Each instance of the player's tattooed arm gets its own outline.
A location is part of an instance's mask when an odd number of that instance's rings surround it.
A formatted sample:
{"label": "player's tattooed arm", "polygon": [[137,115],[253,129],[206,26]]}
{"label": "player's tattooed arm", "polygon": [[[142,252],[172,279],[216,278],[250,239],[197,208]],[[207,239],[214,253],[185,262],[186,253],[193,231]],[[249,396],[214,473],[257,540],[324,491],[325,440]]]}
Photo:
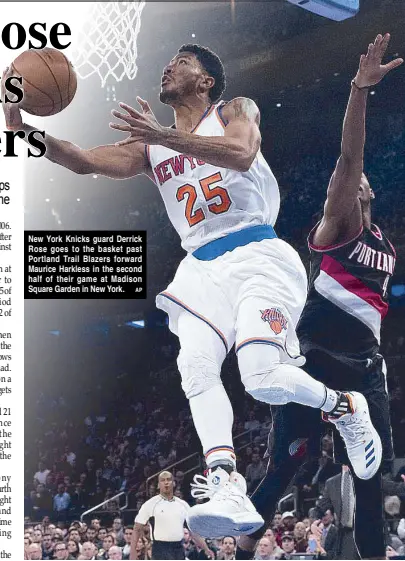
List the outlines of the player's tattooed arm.
{"label": "player's tattooed arm", "polygon": [[242,97],[239,97],[234,99],[230,102],[225,105],[221,112],[221,113],[225,120],[229,121],[236,120],[240,120],[255,123],[259,126],[260,124],[260,113],[258,108],[255,102],[251,99]]}
{"label": "player's tattooed arm", "polygon": [[367,54],[361,55],[359,69],[353,81],[343,125],[341,148],[341,154],[329,183],[323,218],[314,235],[313,241],[317,245],[329,245],[344,240],[349,239],[358,232],[363,222],[361,206],[359,196],[362,179],[364,151],[366,136],[365,128],[367,96],[369,87],[378,83],[391,70],[402,64],[403,60],[398,58],[383,66],[382,61],[390,39],[389,34],[377,36],[373,44],[369,44]]}
{"label": "player's tattooed arm", "polygon": [[135,141],[151,145],[160,145],[197,158],[213,165],[244,172],[249,169],[260,147],[261,139],[259,128],[260,116],[258,108],[252,100],[245,98],[237,98],[228,103],[222,111],[222,116],[226,123],[224,136],[202,136],[174,129],[161,126],[154,115],[146,101],[136,98],[142,108],[142,113],[123,103],[119,104],[127,113],[113,111],[113,115],[127,124],[110,123],[110,128],[130,133],[129,137],[117,144],[122,145],[130,144]]}

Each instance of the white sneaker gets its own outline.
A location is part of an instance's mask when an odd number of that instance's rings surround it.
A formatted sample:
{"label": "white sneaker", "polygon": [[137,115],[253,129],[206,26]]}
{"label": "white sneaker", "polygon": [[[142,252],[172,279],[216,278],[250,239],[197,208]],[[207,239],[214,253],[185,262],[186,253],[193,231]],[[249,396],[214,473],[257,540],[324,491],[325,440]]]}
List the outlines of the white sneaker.
{"label": "white sneaker", "polygon": [[194,498],[198,499],[209,498],[208,502],[193,506],[190,510],[187,522],[190,530],[206,538],[214,538],[229,535],[237,536],[254,532],[264,524],[263,518],[259,515],[246,493],[247,489],[245,479],[238,472],[232,472],[230,476],[224,469],[218,468],[207,476],[195,475],[191,493]]}
{"label": "white sneaker", "polygon": [[379,469],[382,458],[382,447],[381,440],[371,421],[367,402],[365,398],[361,393],[355,392],[345,392],[344,395],[348,398],[352,411],[337,418],[330,417],[326,415],[328,421],[333,423],[339,431],[346,445],[347,453],[355,473],[360,479],[367,480],[373,477]]}

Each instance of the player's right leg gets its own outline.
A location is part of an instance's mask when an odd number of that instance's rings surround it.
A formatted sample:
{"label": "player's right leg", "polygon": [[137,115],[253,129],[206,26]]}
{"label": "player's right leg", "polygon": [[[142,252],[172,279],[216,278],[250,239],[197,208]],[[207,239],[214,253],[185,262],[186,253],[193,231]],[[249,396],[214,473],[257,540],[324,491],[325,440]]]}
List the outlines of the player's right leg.
{"label": "player's right leg", "polygon": [[[207,477],[197,476],[192,491],[193,497],[208,498],[208,502],[192,507],[188,520],[190,529],[205,537],[218,537],[226,535],[239,535],[256,529],[264,523],[246,495],[246,483],[243,477],[236,472],[236,460],[232,442],[233,411],[220,377],[221,365],[228,351],[233,345],[235,339],[233,310],[229,300],[229,288],[223,289],[221,274],[227,268],[221,263],[212,265],[188,255],[181,263],[173,281],[166,290],[157,296],[157,306],[168,313],[170,330],[179,337],[181,348],[178,360],[178,365],[182,380],[182,386],[189,401],[195,427],[201,441],[208,469]],[[229,501],[223,500],[225,494]]]}
{"label": "player's right leg", "polygon": [[[226,354],[223,344],[216,333],[205,323],[188,312],[183,310],[178,319],[177,326],[181,347],[178,359],[178,366],[181,376],[183,389],[189,401],[194,424],[202,445],[208,469],[207,477],[197,475],[192,486],[192,495],[197,499],[208,498],[209,501],[192,507],[189,514],[188,523],[191,530],[205,537],[218,537],[224,535],[239,535],[248,531],[253,531],[262,525],[263,521],[246,495],[246,483],[242,475],[236,472],[236,461],[232,439],[233,413],[231,404],[222,384],[220,376],[221,366]],[[224,496],[232,498],[225,501]]]}

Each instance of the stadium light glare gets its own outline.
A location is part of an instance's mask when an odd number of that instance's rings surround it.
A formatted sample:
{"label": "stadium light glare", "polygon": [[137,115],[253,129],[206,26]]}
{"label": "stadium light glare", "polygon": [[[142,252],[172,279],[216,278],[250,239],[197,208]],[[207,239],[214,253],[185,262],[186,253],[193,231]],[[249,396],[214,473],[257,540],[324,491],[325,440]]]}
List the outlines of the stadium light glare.
{"label": "stadium light glare", "polygon": [[143,320],[132,320],[134,321],[129,321],[124,324],[127,326],[133,328],[144,328],[145,326],[145,321]]}

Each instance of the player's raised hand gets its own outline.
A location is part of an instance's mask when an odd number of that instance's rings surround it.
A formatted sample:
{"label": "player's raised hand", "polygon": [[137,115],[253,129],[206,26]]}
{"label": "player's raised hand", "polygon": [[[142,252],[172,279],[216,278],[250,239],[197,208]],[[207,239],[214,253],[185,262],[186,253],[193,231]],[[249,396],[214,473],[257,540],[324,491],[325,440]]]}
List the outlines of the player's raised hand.
{"label": "player's raised hand", "polygon": [[137,97],[138,102],[142,108],[142,112],[136,110],[130,106],[124,103],[119,103],[120,107],[126,111],[126,114],[113,109],[112,113],[115,117],[123,121],[128,124],[110,123],[110,128],[124,132],[130,133],[128,137],[122,141],[118,142],[117,145],[123,145],[135,142],[140,142],[151,145],[155,144],[159,144],[165,129],[157,120],[150,107],[147,101]]}
{"label": "player's raised hand", "polygon": [[355,85],[359,88],[365,88],[379,83],[386,74],[403,63],[403,58],[397,58],[386,64],[382,64],[382,61],[390,40],[390,34],[386,33],[383,37],[380,33],[377,37],[374,42],[369,44],[367,54],[361,55],[359,69],[354,80],[355,80]]}
{"label": "player's raised hand", "polygon": [[[7,129],[12,130],[18,130],[22,128],[23,123],[20,110],[18,103],[12,103],[16,97],[13,93],[6,91],[5,84],[7,78],[17,75],[9,68],[6,68],[2,74],[1,87],[1,94],[2,106],[5,117],[6,125]],[[11,101],[6,103],[6,96]]]}

